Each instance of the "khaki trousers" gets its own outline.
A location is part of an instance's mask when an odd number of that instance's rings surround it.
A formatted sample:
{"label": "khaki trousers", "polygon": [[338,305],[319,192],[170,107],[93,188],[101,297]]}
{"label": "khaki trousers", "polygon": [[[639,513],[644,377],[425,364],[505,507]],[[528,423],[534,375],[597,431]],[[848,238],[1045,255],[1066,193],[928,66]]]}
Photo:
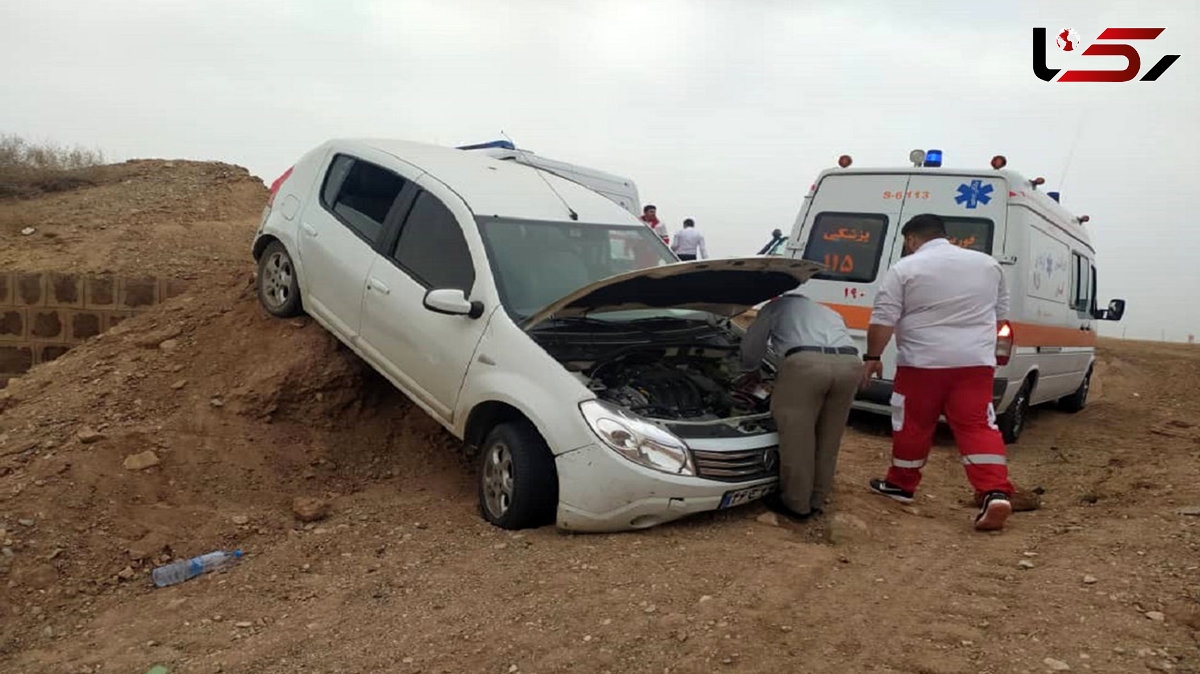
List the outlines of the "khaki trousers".
{"label": "khaki trousers", "polygon": [[772,396],[771,409],[780,437],[780,486],[783,503],[796,513],[803,514],[822,508],[832,489],[839,447],[850,409],[862,376],[862,362],[857,356],[811,352],[798,352],[786,358],[781,365]]}

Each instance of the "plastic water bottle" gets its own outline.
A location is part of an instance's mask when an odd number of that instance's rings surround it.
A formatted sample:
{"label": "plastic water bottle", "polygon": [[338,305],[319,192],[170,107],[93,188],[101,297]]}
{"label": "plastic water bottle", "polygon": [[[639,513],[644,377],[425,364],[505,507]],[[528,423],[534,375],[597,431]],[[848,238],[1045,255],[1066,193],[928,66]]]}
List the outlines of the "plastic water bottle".
{"label": "plastic water bottle", "polygon": [[216,551],[184,560],[177,561],[155,568],[152,572],[152,578],[156,586],[163,587],[179,583],[208,572],[215,571],[230,566],[243,556],[241,549],[230,552],[226,551]]}

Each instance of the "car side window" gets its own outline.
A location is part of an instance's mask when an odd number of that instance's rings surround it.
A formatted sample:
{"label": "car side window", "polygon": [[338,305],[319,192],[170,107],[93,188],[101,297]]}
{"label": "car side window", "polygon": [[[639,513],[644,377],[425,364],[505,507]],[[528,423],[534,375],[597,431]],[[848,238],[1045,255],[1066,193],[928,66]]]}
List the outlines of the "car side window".
{"label": "car side window", "polygon": [[418,193],[404,222],[391,257],[416,280],[424,286],[433,289],[460,289],[469,295],[475,276],[473,262],[459,222],[445,205],[430,193],[422,190]]}
{"label": "car side window", "polygon": [[384,221],[405,183],[404,179],[392,172],[370,163],[345,155],[338,155],[330,165],[321,194],[322,205],[348,227],[373,246],[382,238]]}

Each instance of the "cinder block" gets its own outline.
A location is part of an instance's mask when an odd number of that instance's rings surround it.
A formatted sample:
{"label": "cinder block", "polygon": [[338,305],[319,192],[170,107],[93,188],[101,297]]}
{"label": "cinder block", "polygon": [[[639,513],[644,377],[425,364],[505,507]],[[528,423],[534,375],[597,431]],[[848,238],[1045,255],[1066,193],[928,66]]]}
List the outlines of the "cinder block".
{"label": "cinder block", "polygon": [[101,313],[104,326],[104,330],[110,329],[125,320],[132,317],[135,313],[126,311],[105,311]]}
{"label": "cinder block", "polygon": [[13,274],[9,272],[0,272],[0,306],[10,306],[15,304],[13,293],[14,285]]}
{"label": "cinder block", "polygon": [[46,298],[44,275],[39,273],[16,273],[16,300],[14,304],[24,306],[44,306]]}
{"label": "cinder block", "polygon": [[52,361],[64,354],[71,349],[71,345],[59,344],[48,344],[44,345],[34,345],[35,354],[34,352],[35,363],[44,363]]}
{"label": "cinder block", "polygon": [[47,306],[55,306],[77,308],[82,308],[84,303],[83,299],[83,277],[73,274],[49,273],[47,287]]}
{"label": "cinder block", "polygon": [[159,280],[159,292],[160,302],[164,302],[167,300],[185,293],[189,287],[189,283],[179,279],[163,278]]}
{"label": "cinder block", "polygon": [[28,331],[29,339],[39,341],[65,341],[67,337],[67,327],[59,311],[50,309],[29,309],[29,324]]}
{"label": "cinder block", "polygon": [[97,335],[104,330],[103,324],[101,316],[101,312],[95,312],[83,311],[81,312],[70,312],[69,316],[70,334],[69,340],[73,342],[84,340]]}
{"label": "cinder block", "polygon": [[85,280],[85,306],[90,309],[98,309],[115,308],[117,297],[117,283],[115,278],[111,276],[88,276]]}
{"label": "cinder block", "polygon": [[121,278],[119,284],[118,307],[128,309],[133,309],[151,306],[159,302],[158,287],[158,280],[154,278]]}
{"label": "cinder block", "polygon": [[0,307],[0,341],[23,340],[27,338],[27,309],[19,307]]}
{"label": "cinder block", "polygon": [[0,372],[9,375],[15,375],[28,371],[33,364],[33,351],[31,347],[27,346],[0,346]]}

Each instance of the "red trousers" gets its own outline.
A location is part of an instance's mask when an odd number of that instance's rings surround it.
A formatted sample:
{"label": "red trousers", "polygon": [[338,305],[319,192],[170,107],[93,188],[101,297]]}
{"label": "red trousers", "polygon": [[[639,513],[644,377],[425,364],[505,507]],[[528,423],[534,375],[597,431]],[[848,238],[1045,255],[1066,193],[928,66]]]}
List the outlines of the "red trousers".
{"label": "red trousers", "polygon": [[978,367],[935,369],[900,367],[897,371],[892,399],[893,461],[886,478],[892,485],[914,492],[921,481],[921,470],[930,452],[939,416],[944,414],[951,428],[961,455],[968,479],[978,494],[995,491],[1011,494],[1013,489],[1008,479],[1005,445],[995,422],[995,411],[992,403],[993,367]]}

